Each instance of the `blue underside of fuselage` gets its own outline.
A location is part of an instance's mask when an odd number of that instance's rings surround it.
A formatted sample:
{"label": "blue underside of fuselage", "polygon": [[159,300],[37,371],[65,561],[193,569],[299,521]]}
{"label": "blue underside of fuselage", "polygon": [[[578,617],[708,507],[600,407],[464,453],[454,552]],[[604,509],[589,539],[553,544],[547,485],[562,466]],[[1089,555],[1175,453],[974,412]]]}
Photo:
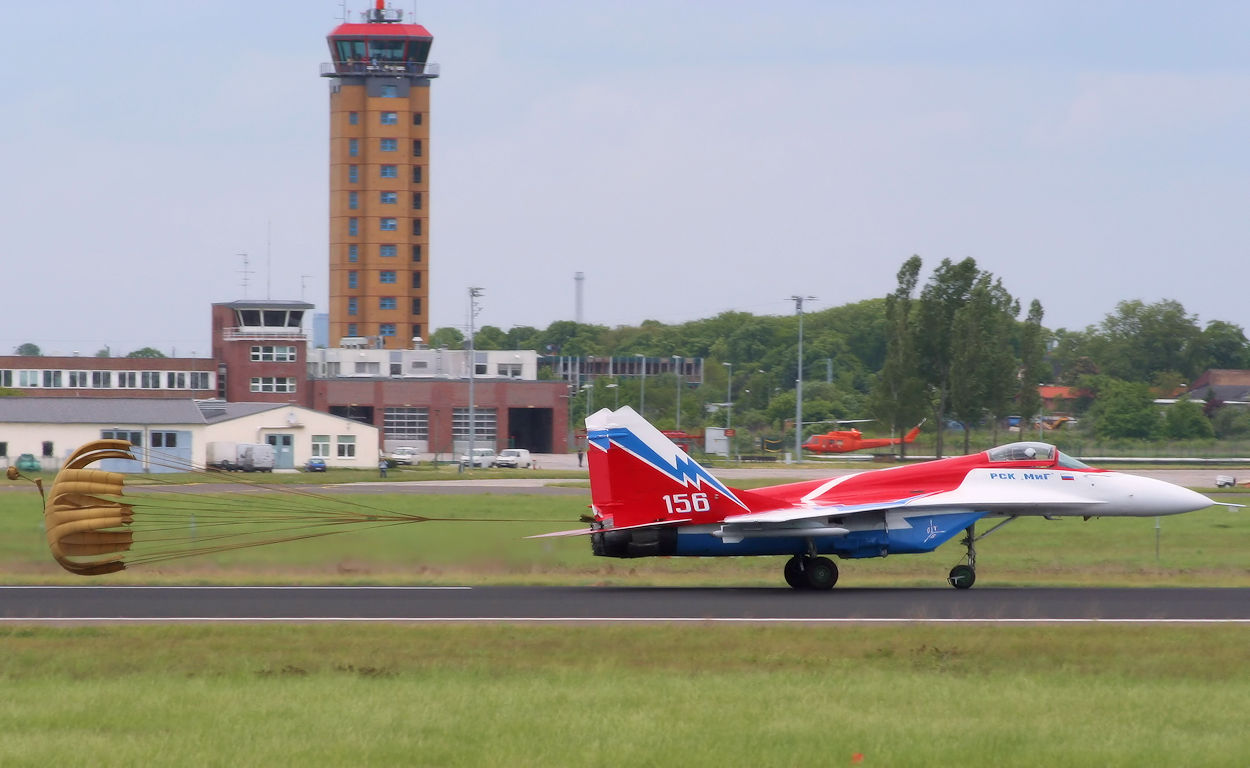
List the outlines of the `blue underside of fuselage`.
{"label": "blue underside of fuselage", "polygon": [[[920,514],[904,518],[910,526],[891,529],[856,530],[844,535],[814,537],[815,549],[819,554],[832,554],[842,558],[882,557],[888,555],[930,552],[983,517],[983,512]],[[809,552],[808,538],[799,536],[772,538],[746,538],[739,542],[728,543],[709,532],[678,529],[675,555],[680,556],[743,556],[803,554]]]}

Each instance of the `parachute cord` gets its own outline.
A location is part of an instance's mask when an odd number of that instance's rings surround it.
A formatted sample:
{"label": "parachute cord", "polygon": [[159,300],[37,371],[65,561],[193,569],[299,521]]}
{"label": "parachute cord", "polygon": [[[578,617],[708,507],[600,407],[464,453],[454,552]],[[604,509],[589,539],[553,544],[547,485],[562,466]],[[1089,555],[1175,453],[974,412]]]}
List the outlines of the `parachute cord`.
{"label": "parachute cord", "polygon": [[24,479],[33,483],[39,492],[43,502],[46,503],[46,498],[41,478],[32,478],[22,474],[15,466],[9,466],[6,471],[6,477],[10,480]]}

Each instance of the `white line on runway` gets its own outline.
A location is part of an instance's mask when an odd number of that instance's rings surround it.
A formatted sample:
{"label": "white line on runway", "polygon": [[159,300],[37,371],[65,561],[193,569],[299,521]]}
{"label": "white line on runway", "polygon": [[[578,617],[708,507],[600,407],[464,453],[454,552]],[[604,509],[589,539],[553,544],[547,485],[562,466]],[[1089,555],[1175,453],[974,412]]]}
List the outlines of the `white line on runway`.
{"label": "white line on runway", "polygon": [[593,618],[571,617],[337,617],[252,617],[34,617],[26,618],[14,617],[0,618],[0,624],[35,623],[213,623],[233,622],[242,623],[516,623],[524,624],[559,623],[697,623],[714,624],[718,623],[843,624],[1173,624],[1250,624],[1250,619],[1173,619],[1139,618],[1115,619],[1084,618],[994,619],[941,618],[919,619],[889,618],[711,618],[611,617]]}
{"label": "white line on runway", "polygon": [[278,585],[267,586],[259,585],[230,586],[190,585],[179,586],[175,585],[168,586],[150,585],[110,585],[106,586],[90,585],[77,586],[69,585],[17,585],[0,587],[0,591],[26,589],[30,590],[45,589],[139,590],[143,589],[166,590],[359,590],[399,590],[422,591],[457,590],[472,590],[471,586],[366,586],[334,585],[319,586],[311,585],[286,586]]}

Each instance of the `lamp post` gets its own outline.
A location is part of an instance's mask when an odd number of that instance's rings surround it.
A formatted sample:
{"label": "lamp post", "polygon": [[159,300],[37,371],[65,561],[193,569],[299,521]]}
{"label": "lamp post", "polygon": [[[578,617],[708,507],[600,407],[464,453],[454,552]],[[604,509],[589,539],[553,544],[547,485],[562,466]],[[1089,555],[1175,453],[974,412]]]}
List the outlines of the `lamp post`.
{"label": "lamp post", "polygon": [[646,367],[646,355],[637,352],[634,356],[640,359],[641,366],[640,389],[639,413],[645,421],[645,389]]}
{"label": "lamp post", "polygon": [[727,431],[731,427],[732,411],[732,362],[725,362],[721,364],[727,367],[727,387],[726,410],[726,427]]}
{"label": "lamp post", "polygon": [[796,431],[795,444],[795,462],[802,461],[802,393],[803,371],[803,301],[808,300],[814,300],[816,297],[795,295],[790,298],[795,302],[796,312],[798,316],[798,337],[796,391],[796,412],[795,427]]}
{"label": "lamp post", "polygon": [[676,406],[676,429],[680,431],[681,405],[681,391],[682,387],[681,366],[682,357],[674,354],[672,358],[675,362],[675,372],[677,377]]}
{"label": "lamp post", "polygon": [[469,385],[468,389],[469,413],[468,470],[472,469],[475,461],[474,450],[476,423],[474,388],[476,363],[474,341],[474,320],[479,311],[477,304],[477,299],[483,291],[480,287],[469,287],[468,291],[469,297],[469,342],[468,346],[469,368]]}
{"label": "lamp post", "polygon": [[606,384],[605,387],[606,388],[614,390],[614,410],[619,409],[619,385],[616,383]]}

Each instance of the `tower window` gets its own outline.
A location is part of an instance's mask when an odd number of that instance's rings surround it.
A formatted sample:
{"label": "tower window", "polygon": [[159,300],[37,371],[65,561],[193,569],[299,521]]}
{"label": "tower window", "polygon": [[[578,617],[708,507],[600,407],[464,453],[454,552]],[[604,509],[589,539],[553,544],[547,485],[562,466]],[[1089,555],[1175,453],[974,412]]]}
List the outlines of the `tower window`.
{"label": "tower window", "polygon": [[422,220],[413,218],[412,221],[412,233],[414,236],[418,236],[422,235]]}
{"label": "tower window", "polygon": [[411,274],[411,287],[414,289],[420,289],[422,282],[421,271],[413,271]]}
{"label": "tower window", "polygon": [[357,125],[359,122],[359,117],[358,112],[352,111],[348,113],[348,121],[349,125]]}
{"label": "tower window", "polygon": [[350,138],[348,141],[348,154],[352,157],[357,157],[359,154],[359,141],[355,138]]}
{"label": "tower window", "polygon": [[347,273],[347,284],[349,289],[354,289],[358,287],[358,271],[352,270]]}
{"label": "tower window", "polygon": [[413,126],[422,125],[423,121],[423,113],[419,112],[414,112],[412,116]]}
{"label": "tower window", "polygon": [[[411,315],[421,315],[422,311],[422,299],[419,297],[414,297],[411,301]],[[418,333],[413,335],[419,335]]]}
{"label": "tower window", "polygon": [[412,195],[412,208],[418,210],[422,208],[422,193],[418,192],[414,192]]}
{"label": "tower window", "polygon": [[393,244],[384,244],[379,246],[379,256],[385,258],[394,258],[397,254],[397,246]]}
{"label": "tower window", "polygon": [[397,281],[396,277],[397,273],[393,270],[384,270],[379,273],[379,282],[383,284],[395,284]]}
{"label": "tower window", "polygon": [[394,337],[396,334],[396,327],[394,323],[384,323],[379,325],[379,335],[386,337]]}
{"label": "tower window", "polygon": [[349,297],[347,304],[347,314],[351,316],[357,315],[358,311],[358,299],[355,297]]}
{"label": "tower window", "polygon": [[353,323],[347,324],[347,336],[358,336],[358,329],[357,324]]}
{"label": "tower window", "polygon": [[348,232],[349,236],[357,236],[359,233],[358,219],[355,217],[350,217],[348,220]]}
{"label": "tower window", "polygon": [[348,194],[348,205],[349,209],[354,210],[358,208],[358,193],[355,191],[350,191]]}
{"label": "tower window", "polygon": [[396,85],[390,84],[383,84],[380,89],[380,96],[389,98],[398,97],[398,89]]}
{"label": "tower window", "polygon": [[385,111],[380,113],[380,123],[383,125],[398,125],[398,116],[397,112],[391,111]]}
{"label": "tower window", "polygon": [[397,165],[380,165],[380,178],[397,178]]}
{"label": "tower window", "polygon": [[416,262],[422,262],[422,246],[419,244],[415,244],[411,246],[411,261]]}
{"label": "tower window", "polygon": [[358,261],[358,246],[355,244],[349,244],[348,246],[347,255],[348,261],[354,263]]}
{"label": "tower window", "polygon": [[423,153],[422,150],[422,140],[417,139],[412,141],[412,155],[415,157],[421,157]]}
{"label": "tower window", "polygon": [[358,166],[353,164],[348,166],[348,181],[351,183],[357,183],[359,180],[359,171]]}
{"label": "tower window", "polygon": [[422,166],[412,166],[412,184],[418,184],[422,183],[423,175]]}
{"label": "tower window", "polygon": [[417,338],[421,337],[421,331],[422,327],[421,324],[412,324],[412,337]]}
{"label": "tower window", "polygon": [[397,308],[397,301],[395,297],[379,297],[379,310],[393,310]]}
{"label": "tower window", "polygon": [[380,141],[380,150],[384,152],[392,152],[397,151],[397,139],[393,138],[382,138]]}
{"label": "tower window", "polygon": [[397,219],[393,217],[384,217],[380,219],[380,231],[397,231]]}
{"label": "tower window", "polygon": [[384,191],[380,193],[380,204],[397,204],[397,193],[393,191]]}

